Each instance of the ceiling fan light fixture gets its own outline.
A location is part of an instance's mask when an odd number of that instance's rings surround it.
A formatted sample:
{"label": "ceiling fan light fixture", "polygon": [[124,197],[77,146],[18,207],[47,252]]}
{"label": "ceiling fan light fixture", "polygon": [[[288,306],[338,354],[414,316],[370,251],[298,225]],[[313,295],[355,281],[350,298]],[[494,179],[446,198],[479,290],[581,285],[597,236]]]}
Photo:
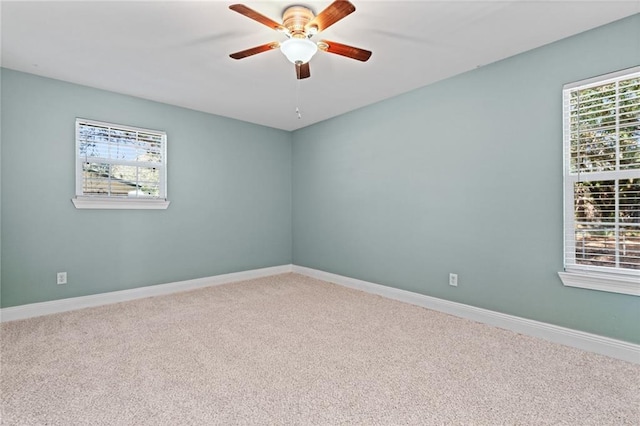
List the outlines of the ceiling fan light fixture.
{"label": "ceiling fan light fixture", "polygon": [[314,55],[318,49],[317,45],[306,38],[291,38],[281,43],[280,48],[282,52],[287,58],[291,62],[295,64],[298,63],[307,63]]}

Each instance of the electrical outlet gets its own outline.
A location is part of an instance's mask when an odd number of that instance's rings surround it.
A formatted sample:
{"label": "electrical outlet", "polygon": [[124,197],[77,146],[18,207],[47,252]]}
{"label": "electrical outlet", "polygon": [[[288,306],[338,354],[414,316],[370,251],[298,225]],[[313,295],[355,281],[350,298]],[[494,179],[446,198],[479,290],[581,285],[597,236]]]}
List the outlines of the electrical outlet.
{"label": "electrical outlet", "polygon": [[450,273],[449,276],[449,285],[453,286],[457,286],[458,284],[458,275],[453,273]]}
{"label": "electrical outlet", "polygon": [[57,284],[59,285],[68,283],[67,282],[67,273],[65,272],[58,272],[57,275]]}

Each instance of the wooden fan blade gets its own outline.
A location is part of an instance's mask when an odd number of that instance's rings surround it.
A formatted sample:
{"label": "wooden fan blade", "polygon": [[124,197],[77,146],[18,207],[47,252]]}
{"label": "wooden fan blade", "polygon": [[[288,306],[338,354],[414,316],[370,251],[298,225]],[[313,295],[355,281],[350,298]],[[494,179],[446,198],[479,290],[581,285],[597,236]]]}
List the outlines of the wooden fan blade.
{"label": "wooden fan blade", "polygon": [[317,32],[321,32],[338,21],[342,19],[356,10],[354,5],[348,1],[342,0],[336,0],[313,19],[306,26],[307,29],[315,27],[317,28]]}
{"label": "wooden fan blade", "polygon": [[271,28],[278,31],[282,31],[286,32],[287,30],[284,26],[277,22],[242,4],[236,4],[228,6],[230,9]]}
{"label": "wooden fan blade", "polygon": [[318,44],[319,49],[327,52],[336,54],[340,55],[361,61],[366,62],[370,57],[373,52],[366,50],[354,47],[339,43],[326,40],[321,40]]}
{"label": "wooden fan blade", "polygon": [[310,76],[310,69],[309,62],[305,63],[296,63],[295,65],[296,69],[296,73],[297,79],[302,79],[309,78]]}
{"label": "wooden fan blade", "polygon": [[279,42],[273,42],[271,43],[265,44],[231,54],[230,53],[230,57],[237,60],[260,53],[279,48]]}

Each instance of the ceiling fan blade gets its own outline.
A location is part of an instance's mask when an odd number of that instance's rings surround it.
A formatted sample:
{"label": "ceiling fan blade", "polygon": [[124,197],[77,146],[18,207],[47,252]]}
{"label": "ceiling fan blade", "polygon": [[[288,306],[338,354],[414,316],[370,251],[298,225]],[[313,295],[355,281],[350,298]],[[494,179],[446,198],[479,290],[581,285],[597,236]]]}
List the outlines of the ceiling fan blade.
{"label": "ceiling fan blade", "polygon": [[307,29],[315,27],[317,28],[317,32],[321,32],[338,21],[342,19],[356,10],[354,5],[348,1],[344,0],[336,0],[313,19],[306,26]]}
{"label": "ceiling fan blade", "polygon": [[272,42],[241,51],[231,54],[230,53],[230,57],[234,59],[240,59],[260,53],[279,48],[279,42]]}
{"label": "ceiling fan blade", "polygon": [[321,40],[318,44],[319,49],[327,52],[336,54],[340,55],[361,61],[366,62],[370,57],[373,52],[366,50],[351,46],[339,43],[326,40]]}
{"label": "ceiling fan blade", "polygon": [[271,28],[275,30],[280,31],[286,32],[287,30],[284,26],[277,22],[242,4],[236,4],[228,6],[230,9]]}
{"label": "ceiling fan blade", "polygon": [[295,65],[296,69],[296,73],[297,79],[302,79],[309,78],[310,76],[310,69],[309,62],[305,63],[296,63]]}

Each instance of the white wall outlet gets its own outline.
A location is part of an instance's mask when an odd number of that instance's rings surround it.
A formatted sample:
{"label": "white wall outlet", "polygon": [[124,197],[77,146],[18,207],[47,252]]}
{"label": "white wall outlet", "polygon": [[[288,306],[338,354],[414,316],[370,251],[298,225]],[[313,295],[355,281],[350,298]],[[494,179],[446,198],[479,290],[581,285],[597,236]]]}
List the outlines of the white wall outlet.
{"label": "white wall outlet", "polygon": [[67,273],[65,272],[58,272],[57,275],[57,284],[59,285],[68,283],[67,282]]}
{"label": "white wall outlet", "polygon": [[457,286],[458,284],[458,275],[453,273],[450,273],[449,276],[449,285],[453,286]]}

